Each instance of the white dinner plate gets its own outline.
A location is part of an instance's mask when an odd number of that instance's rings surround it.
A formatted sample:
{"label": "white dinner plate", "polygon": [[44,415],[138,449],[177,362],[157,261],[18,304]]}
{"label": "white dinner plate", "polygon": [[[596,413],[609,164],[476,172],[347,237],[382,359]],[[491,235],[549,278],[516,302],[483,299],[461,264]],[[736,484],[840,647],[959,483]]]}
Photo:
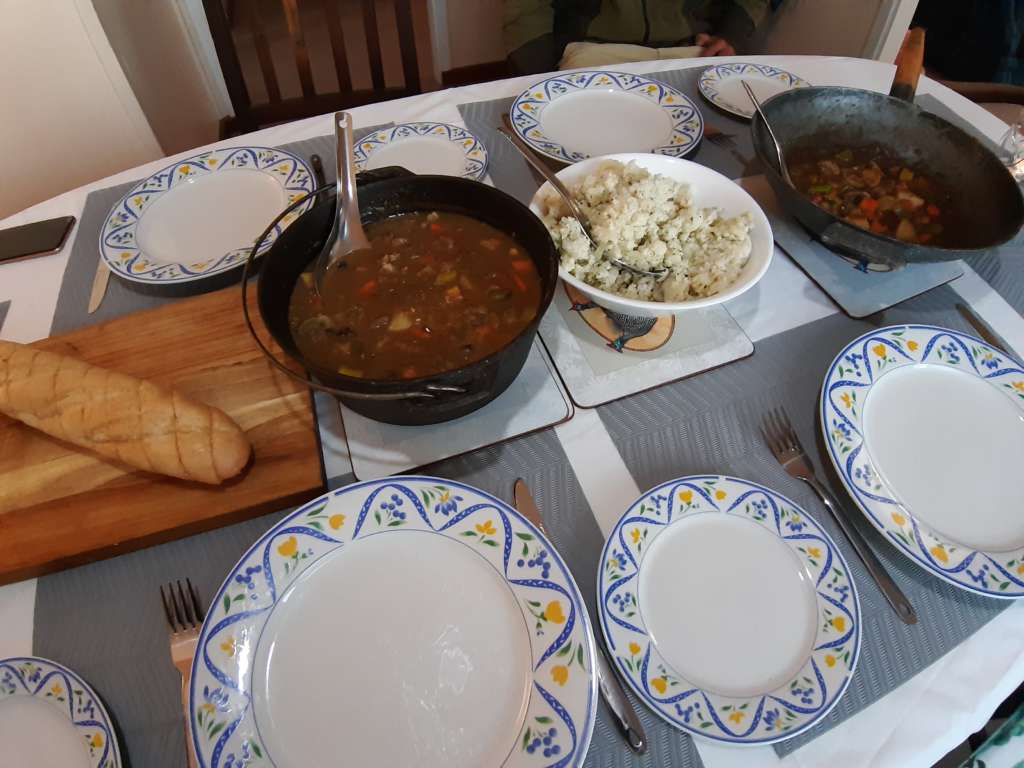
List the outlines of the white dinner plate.
{"label": "white dinner plate", "polygon": [[96,694],[77,674],[55,662],[35,657],[0,658],[0,764],[23,768],[120,768],[121,762],[117,740],[108,714]]}
{"label": "white dinner plate", "polygon": [[[313,190],[316,184],[305,162],[287,151],[258,147],[237,147],[210,151],[174,163],[134,186],[112,209],[100,234],[100,254],[112,273],[130,281],[154,284],[180,283],[206,278],[240,266],[263,231],[285,208]],[[287,214],[263,240],[258,255],[266,251],[285,228],[312,204],[311,200]]]}
{"label": "white dinner plate", "polygon": [[560,162],[573,163],[594,156],[627,152],[648,152],[683,157],[696,149],[703,134],[703,120],[697,107],[689,98],[666,84],[636,75],[602,70],[588,70],[557,75],[535,84],[519,95],[510,109],[510,118],[516,132],[535,150]]}
{"label": "white dinner plate", "polygon": [[257,541],[228,575],[205,620],[193,666],[190,708],[193,739],[200,766],[215,768],[247,758],[262,766],[436,766],[472,768],[582,765],[595,719],[594,646],[585,604],[565,564],[536,528],[500,500],[460,483],[424,477],[397,477],[356,484],[323,496],[293,512]]}
{"label": "white dinner plate", "polygon": [[857,663],[861,632],[860,604],[843,555],[818,523],[789,499],[754,482],[712,475],[685,477],[662,484],[643,495],[624,514],[605,543],[598,575],[598,611],[611,656],[633,690],[656,714],[684,731],[720,742],[743,745],[765,744],[794,736],[821,720],[844,693]]}
{"label": "white dinner plate", "polygon": [[357,171],[371,170],[389,166],[399,166],[417,174],[432,174],[458,176],[474,180],[483,179],[487,168],[487,154],[483,144],[469,131],[457,125],[433,122],[411,122],[380,130],[361,139],[353,149]]}
{"label": "white dinner plate", "polygon": [[1024,598],[1024,471],[1024,372],[1018,363],[976,337],[936,326],[905,325],[878,329],[855,339],[837,355],[824,380],[821,399],[821,425],[832,462],[853,499],[881,534],[921,567],[959,587],[993,597]]}
{"label": "white dinner plate", "polygon": [[763,102],[784,91],[796,88],[810,86],[807,81],[792,73],[769,65],[742,62],[716,65],[709,67],[702,72],[698,82],[698,88],[702,95],[720,109],[745,119],[751,119],[755,109],[742,86],[742,80],[746,80],[759,100]]}

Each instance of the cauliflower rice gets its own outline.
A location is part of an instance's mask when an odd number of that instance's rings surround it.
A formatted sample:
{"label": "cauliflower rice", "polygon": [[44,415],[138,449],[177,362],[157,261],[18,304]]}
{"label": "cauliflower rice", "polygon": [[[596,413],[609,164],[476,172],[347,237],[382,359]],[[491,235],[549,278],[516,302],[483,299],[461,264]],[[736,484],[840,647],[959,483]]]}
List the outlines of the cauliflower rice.
{"label": "cauliflower rice", "polygon": [[[716,294],[734,283],[750,255],[752,219],[748,213],[726,219],[718,208],[694,208],[689,185],[651,173],[632,162],[607,161],[578,183],[567,185],[590,220],[599,251],[593,252],[577,220],[569,215],[560,196],[552,189],[541,200],[542,218],[561,253],[561,264],[571,275],[595,287],[627,298],[654,301],[679,302]],[[612,258],[644,270],[668,268],[671,274],[660,282],[652,278],[639,276],[613,265]]]}

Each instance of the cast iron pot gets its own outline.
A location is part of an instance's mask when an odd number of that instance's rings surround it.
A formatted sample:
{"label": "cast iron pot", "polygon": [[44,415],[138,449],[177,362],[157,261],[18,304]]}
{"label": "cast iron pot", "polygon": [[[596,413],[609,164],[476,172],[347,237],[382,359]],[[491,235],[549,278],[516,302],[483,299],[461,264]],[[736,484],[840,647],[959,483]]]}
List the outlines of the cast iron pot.
{"label": "cast iron pot", "polygon": [[[477,410],[501,394],[519,374],[529,354],[541,318],[551,302],[558,279],[558,253],[544,225],[528,208],[504,192],[478,182],[447,176],[418,176],[397,167],[360,174],[357,180],[363,225],[401,213],[439,211],[463,214],[487,223],[512,237],[533,260],[542,284],[541,301],[536,318],[512,341],[494,354],[460,368],[410,380],[375,380],[345,376],[306,359],[295,344],[288,320],[289,301],[295,284],[319,252],[329,232],[334,211],[334,185],[324,186],[312,193],[318,201],[287,228],[263,256],[256,291],[260,315],[275,342],[293,359],[310,371],[311,379],[304,378],[276,359],[254,333],[258,344],[278,368],[312,387],[335,396],[350,409],[376,421],[402,425],[423,425],[451,420]],[[278,224],[275,219],[253,249],[255,254],[261,240]],[[248,318],[245,294],[247,281],[243,279],[243,308]],[[304,204],[300,199],[279,217]]]}

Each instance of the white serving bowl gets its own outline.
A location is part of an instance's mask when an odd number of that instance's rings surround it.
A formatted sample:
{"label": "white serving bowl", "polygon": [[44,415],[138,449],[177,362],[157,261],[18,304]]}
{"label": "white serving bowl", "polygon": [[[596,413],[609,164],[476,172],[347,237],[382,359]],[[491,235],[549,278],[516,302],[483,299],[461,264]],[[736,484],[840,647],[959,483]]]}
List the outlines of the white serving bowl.
{"label": "white serving bowl", "polygon": [[[626,163],[633,161],[646,170],[690,185],[694,204],[698,207],[718,207],[728,218],[748,211],[753,222],[750,234],[752,246],[750,256],[735,282],[726,289],[712,296],[679,302],[662,302],[631,299],[596,288],[575,277],[560,266],[559,273],[562,279],[606,309],[626,315],[652,317],[711,306],[737,297],[752,287],[766,273],[774,251],[773,237],[768,220],[760,206],[744,189],[722,174],[693,162],[663,155],[643,153],[621,153],[590,158],[567,167],[557,173],[557,177],[568,186],[580,181],[604,162],[610,160]],[[553,191],[547,181],[533,197],[529,208],[536,214],[541,215],[541,196]]]}

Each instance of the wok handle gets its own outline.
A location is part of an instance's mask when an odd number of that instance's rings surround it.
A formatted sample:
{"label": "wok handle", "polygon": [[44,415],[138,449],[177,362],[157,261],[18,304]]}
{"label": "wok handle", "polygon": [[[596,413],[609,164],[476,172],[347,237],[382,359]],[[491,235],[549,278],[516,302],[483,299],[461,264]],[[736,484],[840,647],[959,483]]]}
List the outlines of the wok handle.
{"label": "wok handle", "polygon": [[916,27],[909,31],[896,58],[897,68],[890,92],[890,96],[909,102],[913,102],[919,79],[923,69],[923,63],[925,40],[925,29]]}
{"label": "wok handle", "polygon": [[821,242],[829,248],[858,261],[885,265],[894,270],[906,266],[902,246],[888,243],[853,225],[843,222],[834,222],[826,227],[819,235]]}

